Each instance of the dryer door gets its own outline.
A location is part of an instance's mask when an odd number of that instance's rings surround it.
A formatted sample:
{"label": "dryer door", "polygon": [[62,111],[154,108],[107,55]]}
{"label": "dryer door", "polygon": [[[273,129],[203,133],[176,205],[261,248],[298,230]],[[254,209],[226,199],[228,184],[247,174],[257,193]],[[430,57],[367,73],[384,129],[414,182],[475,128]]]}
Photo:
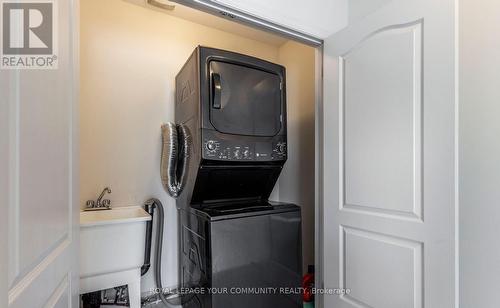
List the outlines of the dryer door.
{"label": "dryer door", "polygon": [[275,136],[281,130],[282,99],[281,78],[276,74],[240,65],[219,61],[212,60],[209,64],[210,74],[210,121],[217,131],[222,133],[253,136]]}

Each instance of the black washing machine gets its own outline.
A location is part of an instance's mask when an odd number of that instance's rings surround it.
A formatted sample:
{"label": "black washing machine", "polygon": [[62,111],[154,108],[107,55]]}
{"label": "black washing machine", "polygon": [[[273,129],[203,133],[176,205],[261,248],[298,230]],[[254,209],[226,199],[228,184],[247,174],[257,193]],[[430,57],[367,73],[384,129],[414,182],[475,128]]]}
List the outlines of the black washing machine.
{"label": "black washing machine", "polygon": [[189,301],[184,307],[228,307],[251,308],[302,307],[301,295],[295,288],[300,287],[302,262],[301,255],[301,214],[299,206],[282,203],[250,203],[248,204],[216,204],[200,209],[189,208],[181,211],[182,228],[181,233],[181,278],[183,287],[203,287],[207,291],[203,294],[198,294],[196,300]]}

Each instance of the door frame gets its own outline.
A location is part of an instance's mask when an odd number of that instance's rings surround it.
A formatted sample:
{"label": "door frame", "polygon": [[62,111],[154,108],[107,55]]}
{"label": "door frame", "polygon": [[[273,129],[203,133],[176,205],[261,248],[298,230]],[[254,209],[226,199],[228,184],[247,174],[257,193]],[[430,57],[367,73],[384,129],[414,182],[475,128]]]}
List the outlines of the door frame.
{"label": "door frame", "polygon": [[[324,117],[323,108],[324,104],[323,95],[323,40],[307,36],[292,29],[276,25],[223,6],[217,5],[206,5],[208,1],[174,0],[179,3],[236,22],[245,24],[258,29],[276,33],[287,38],[315,47],[315,72],[316,76],[315,81],[315,194],[315,281],[316,288],[324,288],[323,272],[324,262],[323,255],[324,251],[323,234],[323,213],[324,205],[323,201],[324,189],[323,172],[324,160],[323,153],[324,141],[323,137]],[[455,67],[456,76],[455,87],[456,94],[455,99],[455,128],[456,132],[455,139],[455,218],[455,266],[456,270],[455,277],[455,299],[456,307],[459,306],[459,232],[459,201],[458,197],[459,179],[458,157],[459,151],[458,142],[459,98],[458,94],[459,86],[459,22],[459,0],[455,0],[455,42],[456,46]],[[78,54],[79,18],[79,2],[75,0],[74,17],[77,25],[73,31],[77,31],[74,36],[76,46],[75,50]],[[75,71],[75,96],[78,101],[79,85],[79,64]],[[318,295],[316,299],[317,307],[323,307],[323,296]],[[78,145],[73,145],[75,161],[78,161]],[[78,116],[74,120],[74,127],[78,128]],[[74,186],[78,187],[78,181],[75,181]],[[76,217],[76,226],[78,226],[78,221]],[[78,135],[77,129],[73,132]],[[74,58],[78,61],[78,55]],[[78,197],[74,202],[78,203]],[[2,285],[0,282],[0,293]]]}
{"label": "door frame", "polygon": [[[172,0],[201,11],[207,12],[222,18],[230,19],[231,21],[245,24],[254,28],[270,32],[315,48],[315,172],[315,243],[314,247],[315,261],[315,284],[317,288],[323,288],[323,277],[322,273],[323,265],[323,177],[323,103],[323,43],[321,39],[304,34],[292,29],[263,20],[221,5],[207,5],[208,1]],[[72,154],[71,158],[72,174],[71,193],[73,205],[72,219],[73,223],[72,231],[74,244],[79,246],[79,142],[79,117],[78,110],[80,87],[79,79],[80,73],[79,53],[80,49],[79,39],[80,35],[80,0],[72,0],[72,11],[73,31],[72,38],[74,67],[73,84],[72,133]],[[71,280],[72,303],[79,303],[79,276],[74,274]],[[0,283],[0,295],[7,295],[8,287],[3,285],[3,279]],[[317,307],[323,307],[323,296],[316,296]],[[6,232],[1,232],[0,243],[7,243]],[[7,261],[6,249],[0,255],[0,262]],[[76,263],[73,268],[79,268],[78,251],[75,257]],[[7,221],[7,216],[3,215],[1,219]],[[8,296],[0,296],[7,300]],[[7,224],[0,224],[1,227]]]}
{"label": "door frame", "polygon": [[321,46],[324,42],[319,38],[315,37],[276,23],[263,19],[258,16],[253,15],[217,2],[212,0],[170,0],[192,8],[198,10],[235,22],[249,26],[293,40],[298,41],[304,44],[312,46]]}
{"label": "door frame", "polygon": [[[0,204],[5,204],[4,210],[8,210],[9,198],[9,186],[9,141],[10,131],[9,118],[10,112],[9,103],[2,103],[0,105]],[[0,249],[0,307],[7,307],[8,298],[7,293],[8,295],[8,249]],[[5,93],[9,96],[11,95],[10,82],[12,80],[14,72],[13,70],[5,70],[0,72],[0,92]],[[8,215],[0,215],[0,247],[8,247]]]}
{"label": "door frame", "polygon": [[73,91],[72,93],[73,103],[71,124],[72,128],[71,160],[72,188],[72,206],[73,212],[71,213],[73,222],[72,227],[73,242],[76,247],[73,251],[77,254],[72,259],[74,263],[71,268],[78,269],[73,272],[70,283],[71,293],[71,301],[73,308],[75,304],[79,307],[80,303],[80,277],[79,272],[80,264],[79,260],[80,252],[80,165],[80,148],[79,144],[80,128],[79,114],[80,80],[80,0],[71,0],[72,39],[73,65]]}
{"label": "door frame", "polygon": [[[316,48],[315,79],[315,166],[315,250],[315,288],[324,288],[323,265],[324,244],[323,214],[324,203],[323,200],[323,184],[324,180],[323,173],[324,162],[323,151],[324,147],[323,132],[324,127],[323,122],[323,118],[324,114],[323,109],[324,102],[323,97],[323,43]],[[315,296],[315,305],[320,308],[324,308],[324,301],[323,296]]]}

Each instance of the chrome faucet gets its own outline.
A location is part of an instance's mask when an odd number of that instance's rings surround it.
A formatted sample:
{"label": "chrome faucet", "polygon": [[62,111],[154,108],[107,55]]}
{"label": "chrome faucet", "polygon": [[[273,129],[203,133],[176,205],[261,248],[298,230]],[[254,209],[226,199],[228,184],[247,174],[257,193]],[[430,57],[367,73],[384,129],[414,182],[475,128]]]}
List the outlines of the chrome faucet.
{"label": "chrome faucet", "polygon": [[112,190],[108,187],[106,187],[101,193],[97,199],[96,203],[92,200],[88,200],[86,203],[86,207],[87,206],[85,210],[91,210],[110,209],[111,207],[111,202],[108,198],[103,200],[103,198],[106,193],[111,194]]}
{"label": "chrome faucet", "polygon": [[111,190],[109,187],[106,187],[101,193],[97,200],[96,208],[97,207],[109,206],[110,205],[110,201],[111,200],[107,199],[102,200],[102,199],[106,193],[111,194],[112,191]]}

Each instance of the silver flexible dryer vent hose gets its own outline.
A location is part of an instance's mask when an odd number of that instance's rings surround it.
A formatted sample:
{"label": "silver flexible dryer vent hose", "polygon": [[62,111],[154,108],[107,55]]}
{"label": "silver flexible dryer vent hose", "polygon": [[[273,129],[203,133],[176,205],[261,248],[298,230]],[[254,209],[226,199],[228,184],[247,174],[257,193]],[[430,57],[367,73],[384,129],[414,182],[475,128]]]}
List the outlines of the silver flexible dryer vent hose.
{"label": "silver flexible dryer vent hose", "polygon": [[[160,172],[162,184],[165,190],[174,198],[178,198],[185,186],[189,163],[190,155],[190,147],[191,137],[187,126],[182,124],[178,125],[169,122],[161,126],[162,136],[162,148]],[[177,294],[164,294],[161,278],[161,260],[163,239],[164,211],[162,203],[157,198],[152,198],[146,201],[145,207],[154,218],[154,209],[157,209],[157,224],[156,241],[154,251],[155,260],[154,269],[154,277],[156,286],[160,291],[158,295],[160,299],[165,305],[172,304],[181,304],[185,303],[193,298],[193,296],[181,296],[176,300],[171,297]],[[142,273],[145,274],[149,268],[148,246],[146,248],[146,255]],[[149,232],[149,238],[151,236],[151,232]],[[151,237],[148,241],[151,243]],[[197,297],[194,298],[199,301]]]}
{"label": "silver flexible dryer vent hose", "polygon": [[190,154],[190,135],[187,127],[182,124],[178,125],[169,122],[161,126],[162,136],[161,173],[161,180],[164,188],[172,197],[177,198],[181,193],[185,185],[188,170]]}

